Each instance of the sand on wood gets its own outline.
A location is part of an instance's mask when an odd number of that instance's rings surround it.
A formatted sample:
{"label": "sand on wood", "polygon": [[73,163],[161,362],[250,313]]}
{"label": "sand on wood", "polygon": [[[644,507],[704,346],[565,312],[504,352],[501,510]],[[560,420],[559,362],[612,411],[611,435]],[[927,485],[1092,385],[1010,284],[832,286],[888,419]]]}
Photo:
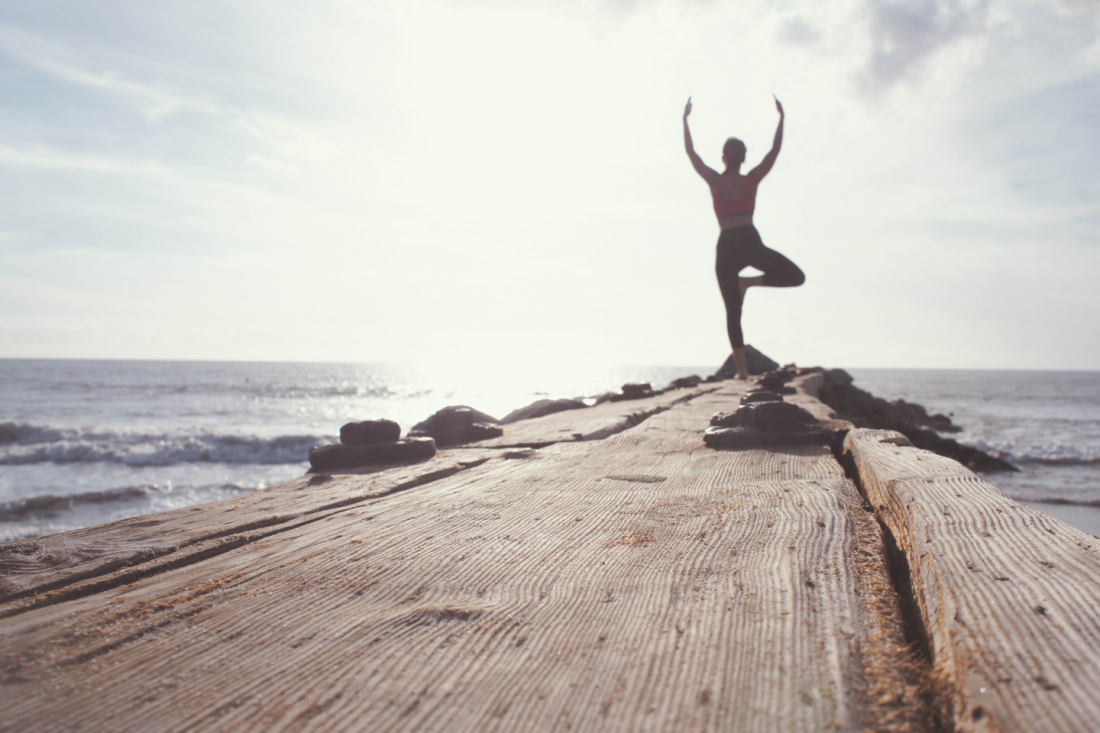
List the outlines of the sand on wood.
{"label": "sand on wood", "polygon": [[892,431],[854,430],[846,437],[845,450],[853,459],[865,490],[908,561],[914,596],[926,629],[938,677],[957,730],[1021,730],[1074,731],[1096,730],[1100,709],[1100,540],[1010,498],[957,462],[913,447],[905,436]]}

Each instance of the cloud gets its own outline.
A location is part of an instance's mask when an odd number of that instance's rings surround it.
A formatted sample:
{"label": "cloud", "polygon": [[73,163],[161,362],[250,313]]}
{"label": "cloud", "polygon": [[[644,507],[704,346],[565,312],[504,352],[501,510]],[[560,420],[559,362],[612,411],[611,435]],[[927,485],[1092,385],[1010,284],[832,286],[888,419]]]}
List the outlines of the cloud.
{"label": "cloud", "polygon": [[27,230],[0,230],[0,243],[22,241],[31,239],[35,236],[35,232]]}
{"label": "cloud", "polygon": [[883,92],[903,81],[914,79],[936,54],[966,39],[983,35],[987,29],[990,13],[989,0],[966,2],[959,0],[869,0],[864,6],[867,15],[871,49],[870,57],[857,78],[862,88],[873,93]]}
{"label": "cloud", "polygon": [[1075,16],[1083,16],[1091,18],[1096,18],[1100,13],[1100,0],[1046,0],[1052,4],[1060,11],[1068,15]]}
{"label": "cloud", "polygon": [[221,107],[202,95],[185,95],[153,86],[137,83],[123,78],[119,73],[109,70],[93,72],[65,60],[66,52],[62,47],[26,31],[0,23],[0,53],[50,76],[75,84],[91,88],[120,98],[142,110],[147,119],[155,121],[182,109],[186,109],[212,115],[222,114]]}
{"label": "cloud", "polygon": [[820,42],[822,34],[818,28],[800,16],[785,19],[781,24],[776,34],[776,39],[782,43],[799,47],[810,47],[815,46]]}

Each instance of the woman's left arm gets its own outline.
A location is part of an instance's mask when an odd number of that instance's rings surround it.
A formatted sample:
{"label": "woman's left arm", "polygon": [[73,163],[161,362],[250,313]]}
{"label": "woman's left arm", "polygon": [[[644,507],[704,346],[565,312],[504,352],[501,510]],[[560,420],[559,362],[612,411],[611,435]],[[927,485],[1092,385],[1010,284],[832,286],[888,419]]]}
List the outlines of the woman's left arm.
{"label": "woman's left arm", "polygon": [[767,175],[774,165],[782,144],[785,115],[782,105],[776,97],[775,99],[776,107],[780,117],[778,125],[775,134],[772,148],[759,165],[749,172],[748,176],[758,181]]}

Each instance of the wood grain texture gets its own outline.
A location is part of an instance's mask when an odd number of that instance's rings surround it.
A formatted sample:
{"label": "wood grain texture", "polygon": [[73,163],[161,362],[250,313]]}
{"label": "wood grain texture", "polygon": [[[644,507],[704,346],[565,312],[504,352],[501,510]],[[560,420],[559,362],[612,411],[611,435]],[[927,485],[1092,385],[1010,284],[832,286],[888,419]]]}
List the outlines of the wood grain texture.
{"label": "wood grain texture", "polygon": [[[712,451],[700,439],[711,413],[736,405],[737,385],[678,404],[611,438],[501,454],[415,488],[324,510],[315,518],[220,553],[76,598],[19,612],[0,621],[1,730],[66,730],[88,725],[111,731],[209,730],[679,730],[921,730],[898,613],[887,576],[878,526],[828,450],[818,446],[732,452]],[[336,477],[337,485],[364,477]]]}
{"label": "wood grain texture", "polygon": [[846,438],[845,451],[853,457],[865,490],[908,560],[913,591],[929,638],[935,669],[958,731],[1096,731],[1100,709],[1100,540],[1010,498],[957,462],[911,446],[905,437],[892,431],[854,430]]}
{"label": "wood grain texture", "polygon": [[694,388],[673,389],[650,398],[609,402],[583,409],[565,411],[505,425],[503,437],[478,442],[476,447],[540,447],[561,442],[601,440],[633,427],[649,417],[713,391],[720,389],[720,384],[702,384]]}
{"label": "wood grain texture", "polygon": [[154,571],[158,566],[180,562],[243,543],[302,524],[308,524],[336,510],[388,494],[413,488],[455,474],[500,452],[464,452],[460,456],[439,454],[433,459],[413,466],[381,467],[371,473],[330,478],[307,476],[273,487],[218,502],[127,519],[108,524],[32,539],[0,543],[0,615],[31,605],[42,604],[77,593],[76,586],[123,583],[125,578]]}
{"label": "wood grain texture", "polygon": [[476,443],[411,466],[384,466],[329,472],[340,481],[324,481],[322,476],[310,476],[213,504],[136,517],[94,527],[27,540],[0,543],[0,604],[20,600],[19,604],[0,610],[0,614],[77,595],[98,587],[108,586],[195,558],[227,550],[299,524],[315,521],[327,512],[377,497],[421,486],[507,452],[508,447],[529,445],[551,445],[559,441],[600,440],[639,424],[652,415],[718,388],[709,384],[698,388],[674,390],[650,399],[604,404],[595,407],[506,425],[504,438]]}

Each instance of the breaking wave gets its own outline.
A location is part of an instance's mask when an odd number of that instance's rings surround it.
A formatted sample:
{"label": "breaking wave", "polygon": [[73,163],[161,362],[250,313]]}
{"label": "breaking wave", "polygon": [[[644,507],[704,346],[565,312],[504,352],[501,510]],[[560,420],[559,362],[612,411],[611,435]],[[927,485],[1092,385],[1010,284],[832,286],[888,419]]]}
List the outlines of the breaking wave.
{"label": "breaking wave", "polygon": [[307,461],[310,447],[334,442],[332,438],[318,435],[287,435],[270,438],[254,436],[200,432],[191,434],[147,433],[97,429],[84,430],[43,426],[9,422],[0,424],[0,465],[17,465],[41,463],[112,462],[135,466],[152,466],[193,463],[287,464]]}
{"label": "breaking wave", "polygon": [[[55,516],[61,512],[76,510],[82,505],[99,505],[147,499],[157,494],[165,494],[171,491],[154,486],[134,486],[102,491],[94,491],[68,495],[46,494],[0,504],[0,522],[16,522],[35,517],[46,517]],[[218,487],[223,490],[238,492],[250,491],[254,489],[233,484],[228,484]]]}
{"label": "breaking wave", "polygon": [[980,439],[965,442],[969,445],[1014,464],[1022,464],[1075,465],[1100,464],[1100,445],[1073,445],[1057,442],[1037,444],[1012,441],[999,441],[989,442]]}
{"label": "breaking wave", "polygon": [[1059,497],[1051,497],[1043,495],[1028,495],[1020,497],[1012,497],[1019,501],[1060,505],[1095,507],[1100,508],[1100,499],[1079,499]]}

